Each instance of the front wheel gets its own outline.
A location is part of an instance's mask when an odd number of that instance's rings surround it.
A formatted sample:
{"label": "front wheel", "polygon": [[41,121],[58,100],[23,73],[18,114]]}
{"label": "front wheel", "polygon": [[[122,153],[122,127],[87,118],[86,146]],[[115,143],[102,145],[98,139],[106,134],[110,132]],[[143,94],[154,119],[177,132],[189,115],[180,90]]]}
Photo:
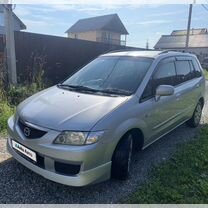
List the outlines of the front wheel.
{"label": "front wheel", "polygon": [[187,121],[188,126],[192,127],[193,128],[197,127],[199,124],[201,119],[202,111],[202,107],[203,107],[201,102],[198,102],[198,103],[194,111],[193,115],[191,119]]}
{"label": "front wheel", "polygon": [[112,167],[111,174],[112,172],[112,177],[117,179],[124,180],[129,176],[131,160],[132,158],[133,144],[133,140],[131,135],[127,135],[121,140],[117,146],[115,151],[113,155],[112,162]]}

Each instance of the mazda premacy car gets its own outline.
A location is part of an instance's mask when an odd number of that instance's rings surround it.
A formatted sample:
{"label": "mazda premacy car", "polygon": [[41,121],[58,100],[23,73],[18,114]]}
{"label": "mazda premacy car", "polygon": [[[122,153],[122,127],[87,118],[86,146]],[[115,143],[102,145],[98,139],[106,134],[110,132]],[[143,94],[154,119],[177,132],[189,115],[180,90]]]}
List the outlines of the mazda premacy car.
{"label": "mazda premacy car", "polygon": [[112,177],[118,179],[125,179],[129,176],[132,153],[143,149],[185,122],[191,127],[195,127],[199,125],[204,103],[205,80],[202,68],[195,55],[177,52],[159,51],[125,51],[121,52],[112,52],[100,56],[75,73],[63,82],[57,85],[42,91],[25,100],[17,107],[16,114],[8,120],[8,131],[10,136],[8,140],[8,149],[14,158],[28,168],[46,178],[56,182],[72,186],[83,186],[103,181]]}

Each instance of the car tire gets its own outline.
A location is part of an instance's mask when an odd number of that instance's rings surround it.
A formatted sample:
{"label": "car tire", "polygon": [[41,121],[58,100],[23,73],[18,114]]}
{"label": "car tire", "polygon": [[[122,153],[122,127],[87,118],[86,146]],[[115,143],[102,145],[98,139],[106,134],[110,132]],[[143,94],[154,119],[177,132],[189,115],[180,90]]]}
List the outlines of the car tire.
{"label": "car tire", "polygon": [[111,172],[112,178],[118,179],[120,180],[124,180],[128,178],[130,170],[130,166],[132,157],[133,147],[133,140],[131,134],[124,136],[117,146],[113,155],[112,162],[112,167]]}
{"label": "car tire", "polygon": [[203,106],[201,102],[199,101],[195,109],[191,119],[187,121],[187,125],[192,128],[196,128],[199,124],[201,119],[202,111]]}

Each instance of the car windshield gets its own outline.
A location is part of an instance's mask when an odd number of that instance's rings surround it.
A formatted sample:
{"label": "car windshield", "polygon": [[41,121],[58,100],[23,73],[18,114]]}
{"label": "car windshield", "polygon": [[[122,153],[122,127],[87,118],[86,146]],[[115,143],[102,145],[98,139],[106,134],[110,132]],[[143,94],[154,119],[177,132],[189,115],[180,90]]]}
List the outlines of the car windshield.
{"label": "car windshield", "polygon": [[68,79],[62,83],[62,86],[68,87],[74,90],[91,91],[92,94],[97,92],[110,94],[131,95],[136,91],[143,79],[153,60],[153,59],[149,58],[133,57],[113,57],[104,56],[98,58],[91,62],[73,75]]}

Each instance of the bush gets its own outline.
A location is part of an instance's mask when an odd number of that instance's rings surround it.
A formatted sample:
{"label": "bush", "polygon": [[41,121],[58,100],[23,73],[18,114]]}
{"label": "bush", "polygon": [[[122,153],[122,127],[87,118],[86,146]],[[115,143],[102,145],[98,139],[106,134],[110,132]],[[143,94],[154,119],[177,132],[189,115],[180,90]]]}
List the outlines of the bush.
{"label": "bush", "polygon": [[10,116],[14,113],[14,107],[11,107],[6,101],[2,101],[1,99],[0,106],[0,133],[5,132],[7,127],[7,121]]}
{"label": "bush", "polygon": [[29,97],[37,92],[42,90],[43,88],[40,87],[36,84],[34,83],[28,86],[13,86],[9,88],[6,94],[7,99],[10,104],[15,106],[17,105],[25,99]]}
{"label": "bush", "polygon": [[13,114],[14,114],[15,108],[17,105],[28,97],[32,95],[41,90],[43,89],[36,84],[34,83],[29,86],[13,86],[8,88],[10,89],[6,90],[2,89],[4,88],[0,88],[0,133],[4,133],[6,132],[7,122],[8,118]]}

